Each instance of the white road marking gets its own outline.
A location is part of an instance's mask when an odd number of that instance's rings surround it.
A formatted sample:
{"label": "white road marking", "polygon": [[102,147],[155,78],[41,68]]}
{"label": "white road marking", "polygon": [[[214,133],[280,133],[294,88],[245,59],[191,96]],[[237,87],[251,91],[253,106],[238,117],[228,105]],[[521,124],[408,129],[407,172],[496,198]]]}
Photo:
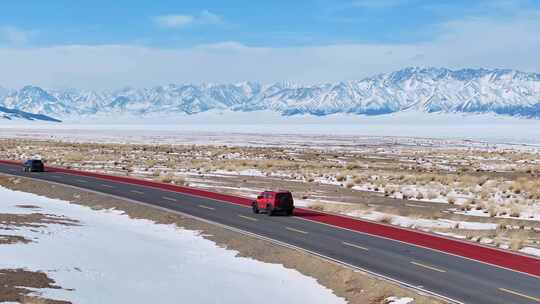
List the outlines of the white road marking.
{"label": "white road marking", "polygon": [[289,227],[285,227],[286,230],[287,228],[287,230],[303,234],[308,234],[308,232],[304,231]]}
{"label": "white road marking", "polygon": [[131,190],[130,192],[138,194],[142,194],[140,195],[144,194],[144,192],[135,190]]}
{"label": "white road marking", "polygon": [[499,290],[504,292],[519,296],[533,301],[540,302],[540,299],[514,291],[507,289],[503,288],[499,288]]}
{"label": "white road marking", "polygon": [[255,218],[254,218],[242,215],[239,214],[238,216],[245,219],[252,221],[259,221]]}
{"label": "white road marking", "polygon": [[101,184],[101,186],[108,188],[116,188],[113,186],[105,184]]}
{"label": "white road marking", "polygon": [[163,196],[162,198],[166,200],[177,202],[178,200],[174,198]]}
{"label": "white road marking", "polygon": [[347,246],[363,250],[368,251],[369,249],[365,247],[353,244],[346,242],[342,242],[342,244]]}
{"label": "white road marking", "polygon": [[80,179],[76,179],[76,181],[83,183],[87,183],[87,181],[85,180]]}
{"label": "white road marking", "polygon": [[412,261],[411,264],[413,264],[417,266],[418,266],[435,271],[442,273],[444,273],[447,271],[445,270],[444,270],[434,267],[426,265]]}
{"label": "white road marking", "polygon": [[210,210],[215,210],[215,208],[203,205],[198,205],[198,207]]}

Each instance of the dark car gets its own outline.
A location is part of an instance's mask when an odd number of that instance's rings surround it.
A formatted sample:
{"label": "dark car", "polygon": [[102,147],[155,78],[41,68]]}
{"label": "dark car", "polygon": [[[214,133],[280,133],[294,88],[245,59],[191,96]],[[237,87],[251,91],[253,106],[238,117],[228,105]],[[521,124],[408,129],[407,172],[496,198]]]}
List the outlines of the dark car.
{"label": "dark car", "polygon": [[279,191],[265,191],[258,195],[256,200],[252,204],[253,212],[258,214],[261,210],[265,212],[269,215],[272,215],[278,212],[282,212],[288,215],[292,215],[294,208],[294,203],[292,195],[290,191],[281,190]]}
{"label": "dark car", "polygon": [[43,172],[44,170],[44,162],[43,164],[42,160],[36,159],[32,159],[24,162],[23,167],[23,171],[26,172]]}

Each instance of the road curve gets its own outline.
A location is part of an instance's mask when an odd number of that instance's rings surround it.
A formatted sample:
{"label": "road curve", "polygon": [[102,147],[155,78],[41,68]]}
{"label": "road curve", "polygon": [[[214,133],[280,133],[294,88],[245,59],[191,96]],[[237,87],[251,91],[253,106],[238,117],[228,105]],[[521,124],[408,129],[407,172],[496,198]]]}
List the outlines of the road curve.
{"label": "road curve", "polygon": [[[23,173],[20,165],[2,161],[0,165],[0,173],[34,178],[63,184],[117,196],[183,213],[293,246],[347,265],[368,271],[411,287],[431,292],[456,302],[485,304],[540,303],[540,277],[533,274],[540,271],[540,260],[527,257],[532,274],[516,271],[433,249],[388,238],[341,228],[318,220],[317,214],[302,210],[295,216],[289,217],[254,215],[245,203],[250,201],[241,198],[235,203],[227,203],[235,197],[219,194],[207,198],[201,190],[186,188],[185,193],[175,191],[175,186],[163,185],[159,187],[145,185],[146,181],[142,181],[138,184],[120,180],[100,178],[88,173],[80,174],[66,169],[52,168],[52,172],[38,173]],[[508,258],[518,260],[526,257],[509,254]],[[486,247],[475,246],[481,251]]]}

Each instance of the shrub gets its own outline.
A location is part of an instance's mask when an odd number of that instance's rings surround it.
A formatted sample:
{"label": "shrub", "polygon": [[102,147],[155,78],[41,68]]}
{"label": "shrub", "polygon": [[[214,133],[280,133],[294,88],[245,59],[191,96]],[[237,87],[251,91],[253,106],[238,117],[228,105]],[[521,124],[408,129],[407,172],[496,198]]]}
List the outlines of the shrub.
{"label": "shrub", "polygon": [[384,192],[385,196],[389,196],[394,194],[396,191],[397,190],[395,186],[393,186],[389,185],[384,188]]}
{"label": "shrub", "polygon": [[524,234],[518,233],[517,233],[510,236],[510,248],[513,250],[520,250],[523,246],[527,238]]}
{"label": "shrub", "polygon": [[325,208],[324,204],[323,204],[319,202],[316,202],[308,204],[308,208],[319,211],[324,211],[325,209]]}
{"label": "shrub", "polygon": [[171,183],[173,180],[173,176],[170,174],[164,174],[166,175],[161,175],[159,178],[160,181],[164,183]]}
{"label": "shrub", "polygon": [[358,185],[358,184],[362,184],[364,181],[364,179],[362,177],[358,176],[354,178],[353,182]]}
{"label": "shrub", "polygon": [[360,165],[355,163],[349,163],[346,165],[346,169],[348,170],[352,170],[360,168]]}
{"label": "shrub", "polygon": [[480,198],[483,200],[487,200],[491,195],[491,192],[487,190],[483,190],[480,194]]}
{"label": "shrub", "polygon": [[391,224],[394,216],[386,214],[385,215],[381,215],[380,217],[376,219],[376,221],[387,224]]}
{"label": "shrub", "polygon": [[481,176],[479,180],[478,179],[478,184],[479,186],[483,186],[489,179],[489,177],[485,176]]}
{"label": "shrub", "polygon": [[449,193],[448,190],[444,189],[440,191],[439,194],[444,197],[446,197],[448,194]]}
{"label": "shrub", "polygon": [[498,208],[496,206],[492,205],[490,205],[487,210],[488,213],[490,217],[495,217],[498,213]]}
{"label": "shrub", "polygon": [[510,208],[510,217],[520,217],[521,213],[521,207],[516,204],[512,204]]}
{"label": "shrub", "polygon": [[185,178],[180,176],[175,176],[173,179],[174,184],[177,185],[187,185]]}
{"label": "shrub", "polygon": [[529,199],[533,199],[537,200],[540,199],[540,185],[537,185],[532,187],[530,188],[532,189],[528,189],[528,197]]}
{"label": "shrub", "polygon": [[347,177],[347,176],[343,174],[340,174],[336,175],[336,180],[339,182],[345,181]]}
{"label": "shrub", "polygon": [[438,193],[436,191],[430,190],[429,192],[428,190],[427,197],[428,199],[432,200],[437,198],[438,197]]}

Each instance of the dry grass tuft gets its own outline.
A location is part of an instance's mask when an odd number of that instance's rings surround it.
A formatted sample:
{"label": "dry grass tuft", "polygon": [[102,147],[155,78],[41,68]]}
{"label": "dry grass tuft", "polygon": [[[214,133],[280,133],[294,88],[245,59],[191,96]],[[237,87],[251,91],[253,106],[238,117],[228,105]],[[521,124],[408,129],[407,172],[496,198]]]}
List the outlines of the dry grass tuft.
{"label": "dry grass tuft", "polygon": [[163,174],[165,175],[160,175],[159,177],[159,181],[163,183],[170,183],[172,182],[174,177],[173,176],[172,174]]}
{"label": "dry grass tuft", "polygon": [[509,217],[520,217],[521,213],[521,206],[516,204],[511,204],[510,209]]}
{"label": "dry grass tuft", "polygon": [[522,249],[527,239],[527,235],[526,235],[522,233],[515,233],[511,235],[510,236],[510,244],[509,242],[510,249],[514,250],[516,251]]}
{"label": "dry grass tuft", "polygon": [[365,182],[365,179],[364,178],[360,176],[356,176],[353,180],[353,182],[357,185],[359,185]]}
{"label": "dry grass tuft", "polygon": [[387,224],[391,224],[393,220],[394,217],[390,215],[384,215],[377,219],[378,223],[379,222]]}
{"label": "dry grass tuft", "polygon": [[184,177],[178,176],[174,176],[172,182],[174,182],[175,185],[187,186],[188,184],[185,179]]}
{"label": "dry grass tuft", "polygon": [[341,173],[337,175],[336,176],[336,181],[341,182],[346,180],[347,179],[347,175]]}
{"label": "dry grass tuft", "polygon": [[320,211],[324,211],[325,209],[325,205],[323,203],[319,202],[315,202],[313,203],[309,203],[307,207],[314,210]]}
{"label": "dry grass tuft", "polygon": [[435,191],[433,190],[429,190],[427,194],[427,198],[431,200],[438,198],[439,194]]}
{"label": "dry grass tuft", "polygon": [[24,297],[21,303],[24,304],[46,304],[50,302],[55,302],[53,301],[48,301],[44,299],[35,297]]}
{"label": "dry grass tuft", "polygon": [[496,206],[492,204],[491,203],[487,210],[488,213],[490,217],[495,217],[499,212],[499,208]]}
{"label": "dry grass tuft", "polygon": [[472,209],[471,202],[469,201],[467,201],[460,206],[460,210],[464,211],[468,211]]}

